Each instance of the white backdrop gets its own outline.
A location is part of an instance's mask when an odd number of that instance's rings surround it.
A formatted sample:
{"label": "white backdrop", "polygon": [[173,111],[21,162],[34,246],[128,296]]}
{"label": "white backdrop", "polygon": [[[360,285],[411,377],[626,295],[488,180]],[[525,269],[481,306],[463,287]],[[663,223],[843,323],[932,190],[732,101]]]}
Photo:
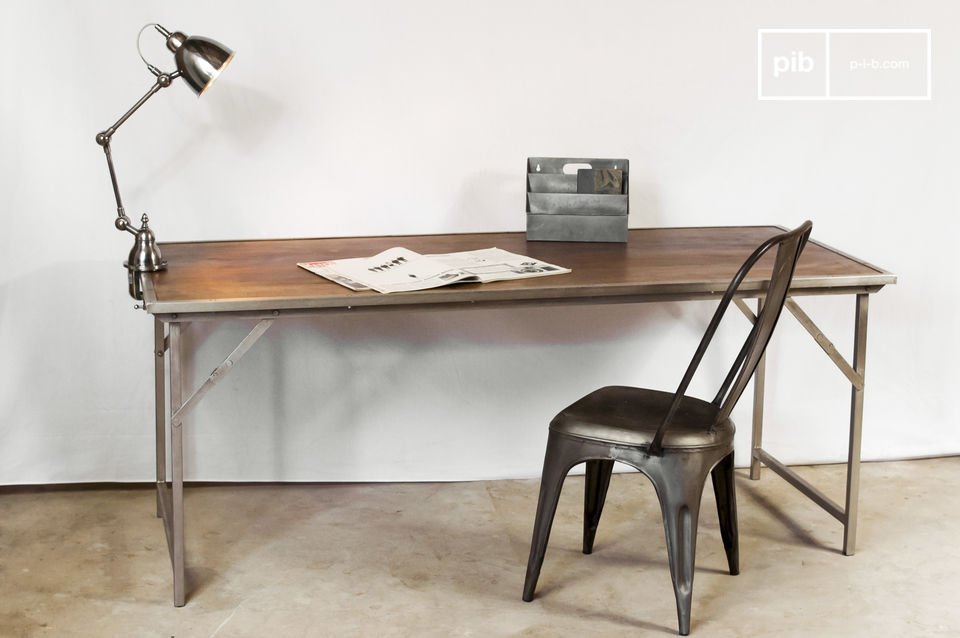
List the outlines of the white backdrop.
{"label": "white backdrop", "polygon": [[[13,0],[0,7],[0,484],[152,480],[152,321],[128,299],[122,261],[131,241],[113,229],[114,206],[104,159],[93,137],[126,110],[153,82],[135,52],[135,33],[148,21],[221,40],[238,51],[233,65],[199,102],[181,82],[157,95],[117,133],[112,146],[130,216],[148,211],[160,241],[514,230],[524,227],[524,160],[529,155],[628,157],[631,161],[631,227],[815,222],[814,237],[899,274],[899,282],[872,298],[863,453],[866,460],[960,453],[958,402],[957,216],[960,11],[953,2],[640,2],[373,0],[366,2],[86,2]],[[369,315],[281,321],[203,402],[187,429],[187,478],[202,480],[436,480],[533,476],[539,472],[549,417],[579,395],[609,382],[670,388],[677,382],[711,311],[708,304]],[[921,102],[759,102],[756,97],[758,27],[932,27],[935,99]],[[850,387],[791,317],[785,316],[769,355],[766,447],[788,462],[826,462],[844,459]],[[199,350],[189,367],[198,384],[251,326],[241,322],[196,326],[187,334]],[[852,298],[808,300],[804,306],[848,357],[852,344]],[[721,361],[732,357],[732,329],[697,382],[705,395],[719,382]],[[739,463],[748,459],[749,400],[737,411]],[[159,36],[147,33],[144,51],[164,69],[173,66]]]}

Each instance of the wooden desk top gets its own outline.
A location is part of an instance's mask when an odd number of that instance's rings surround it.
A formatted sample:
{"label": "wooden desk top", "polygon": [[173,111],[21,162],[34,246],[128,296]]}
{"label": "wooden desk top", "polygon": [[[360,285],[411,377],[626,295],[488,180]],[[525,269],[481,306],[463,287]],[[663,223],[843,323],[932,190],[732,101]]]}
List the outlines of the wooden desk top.
{"label": "wooden desk top", "polygon": [[[144,277],[144,301],[147,312],[158,315],[226,313],[261,314],[381,307],[412,307],[474,305],[511,305],[535,303],[607,303],[706,298],[720,295],[737,269],[757,245],[783,229],[768,227],[664,228],[631,230],[628,244],[545,242],[527,242],[524,233],[499,233],[175,243],[161,245],[168,269]],[[462,284],[416,292],[388,294],[351,291],[296,266],[298,262],[370,256],[396,245],[421,253],[444,253],[495,247],[573,269],[570,274],[484,284]],[[792,295],[873,292],[896,281],[896,276],[811,240],[802,255],[793,283]],[[770,267],[760,264],[741,290],[753,293],[761,289]]]}

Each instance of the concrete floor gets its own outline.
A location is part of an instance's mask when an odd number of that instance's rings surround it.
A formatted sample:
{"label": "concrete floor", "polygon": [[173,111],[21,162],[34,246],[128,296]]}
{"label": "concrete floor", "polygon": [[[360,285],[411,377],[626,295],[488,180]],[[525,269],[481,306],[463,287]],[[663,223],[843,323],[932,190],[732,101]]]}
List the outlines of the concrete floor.
{"label": "concrete floor", "polygon": [[[582,478],[569,478],[562,498],[534,603],[519,600],[539,482],[529,480],[442,484],[230,486],[188,488],[186,499],[190,591],[186,608],[173,608],[169,558],[150,489],[0,491],[0,636],[190,637],[273,636],[587,636],[676,635],[676,618],[658,506],[651,485],[639,474],[614,475],[593,556],[579,553]],[[692,626],[693,636],[960,636],[960,457],[933,460],[867,464],[863,467],[859,547],[855,557],[841,556],[842,526],[767,470],[757,483],[738,470],[742,575],[727,576],[711,490],[705,492],[700,526]],[[804,476],[839,500],[843,489],[843,466],[799,468]]]}

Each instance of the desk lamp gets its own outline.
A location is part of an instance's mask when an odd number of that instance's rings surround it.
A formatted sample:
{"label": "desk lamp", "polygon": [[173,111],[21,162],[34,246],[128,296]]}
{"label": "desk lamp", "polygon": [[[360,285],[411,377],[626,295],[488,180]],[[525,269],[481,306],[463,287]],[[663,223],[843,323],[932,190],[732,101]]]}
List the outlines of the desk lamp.
{"label": "desk lamp", "polygon": [[[141,227],[136,227],[126,214],[122,202],[112,158],[110,143],[113,135],[120,126],[150,98],[161,89],[170,86],[175,79],[182,78],[198,96],[208,88],[232,59],[234,52],[215,41],[204,37],[188,36],[179,31],[171,32],[158,24],[148,24],[139,31],[137,42],[138,53],[148,69],[156,78],[155,84],[114,124],[96,135],[96,142],[104,149],[117,206],[116,229],[134,234],[134,244],[124,265],[128,271],[129,292],[133,298],[140,300],[143,295],[140,273],[164,270],[167,262],[162,258],[146,214],[141,215]],[[174,55],[176,70],[169,73],[164,72],[148,62],[140,49],[140,40],[144,31],[152,27],[166,39],[166,46]]]}

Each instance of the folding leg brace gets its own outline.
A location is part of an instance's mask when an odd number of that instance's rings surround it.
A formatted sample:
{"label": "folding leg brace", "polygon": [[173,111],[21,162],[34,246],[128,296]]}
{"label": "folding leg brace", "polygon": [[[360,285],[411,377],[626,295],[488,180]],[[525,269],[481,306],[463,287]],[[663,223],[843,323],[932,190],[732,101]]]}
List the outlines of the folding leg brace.
{"label": "folding leg brace", "polygon": [[[262,319],[220,365],[215,368],[201,386],[184,401],[182,388],[181,333],[186,323],[171,320],[168,325],[169,334],[165,334],[163,321],[157,317],[155,321],[155,355],[156,451],[157,477],[157,516],[162,518],[173,571],[174,606],[184,606],[186,598],[183,487],[183,419],[199,402],[229,371],[270,327],[274,319]],[[165,358],[169,358],[170,444],[168,448],[164,405],[166,397],[165,381],[166,373]],[[169,449],[171,476],[168,482],[166,474],[166,457]]]}
{"label": "folding leg brace", "polygon": [[[865,361],[869,294],[859,293],[856,298],[853,364],[847,362],[832,343],[792,298],[788,298],[785,305],[850,382],[852,386],[845,503],[843,508],[762,448],[763,406],[765,371],[765,357],[760,360],[754,379],[754,401],[750,479],[759,480],[761,463],[779,475],[843,524],[844,528],[843,553],[850,556],[855,553],[857,527]],[[736,299],[736,304],[752,322],[757,317],[742,300]],[[762,306],[762,298],[758,303],[758,314]]]}

